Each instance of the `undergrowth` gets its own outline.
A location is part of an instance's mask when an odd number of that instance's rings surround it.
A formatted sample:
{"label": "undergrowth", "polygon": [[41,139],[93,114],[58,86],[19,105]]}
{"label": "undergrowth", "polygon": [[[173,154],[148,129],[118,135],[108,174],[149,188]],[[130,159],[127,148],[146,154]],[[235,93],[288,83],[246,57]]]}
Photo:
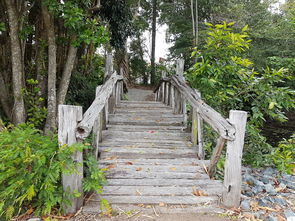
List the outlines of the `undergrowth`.
{"label": "undergrowth", "polygon": [[[82,144],[77,144],[69,146],[65,145],[59,146],[56,136],[45,136],[38,130],[28,125],[24,124],[16,127],[11,126],[0,132],[0,220],[8,220],[15,216],[26,213],[33,213],[36,215],[47,215],[53,212],[60,214],[63,210],[64,206],[70,203],[69,198],[80,196],[77,192],[71,193],[63,191],[61,183],[61,174],[77,173],[76,166],[71,157],[74,152],[81,151],[89,147]],[[85,164],[84,169],[86,177],[83,181],[83,187],[84,191],[95,191],[99,194],[105,181],[103,172],[96,167],[97,163],[95,158],[91,156],[87,156],[84,160]]]}

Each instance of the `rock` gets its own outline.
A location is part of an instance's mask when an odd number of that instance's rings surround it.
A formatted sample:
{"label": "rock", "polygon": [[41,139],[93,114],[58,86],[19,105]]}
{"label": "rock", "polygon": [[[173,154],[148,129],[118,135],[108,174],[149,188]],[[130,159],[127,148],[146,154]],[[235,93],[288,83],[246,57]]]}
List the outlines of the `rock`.
{"label": "rock", "polygon": [[275,203],[276,202],[275,198],[267,196],[268,197],[263,198],[266,200],[272,203]]}
{"label": "rock", "polygon": [[265,220],[266,221],[277,221],[277,218],[272,215],[268,215]]}
{"label": "rock", "polygon": [[271,195],[276,195],[276,192],[273,186],[269,183],[264,186],[265,191]]}
{"label": "rock", "polygon": [[245,211],[249,211],[250,209],[250,201],[248,200],[243,200],[241,203],[240,208],[241,206],[241,209]]}
{"label": "rock", "polygon": [[285,210],[284,212],[285,218],[286,216],[287,221],[295,221],[295,213],[293,211],[289,210]]}
{"label": "rock", "polygon": [[280,188],[285,189],[287,187],[286,184],[282,183],[280,183],[279,186]]}
{"label": "rock", "polygon": [[261,216],[265,213],[262,211],[258,211],[254,213],[253,212],[254,217],[258,219],[262,217]]}
{"label": "rock", "polygon": [[252,192],[255,194],[261,193],[262,192],[264,188],[261,186],[256,186],[252,188]]}
{"label": "rock", "polygon": [[269,167],[267,168],[261,172],[265,175],[267,175],[271,176],[277,172],[272,168]]}
{"label": "rock", "polygon": [[253,185],[255,183],[256,179],[252,176],[248,174],[244,174],[243,176],[243,180],[250,185]]}
{"label": "rock", "polygon": [[247,191],[243,194],[246,196],[250,197],[254,196],[253,192],[251,191]]}
{"label": "rock", "polygon": [[278,197],[277,198],[273,198],[275,199],[275,203],[279,204],[281,206],[287,206],[288,204],[286,200]]}
{"label": "rock", "polygon": [[268,202],[268,201],[263,198],[262,198],[258,200],[258,205],[264,207],[269,207]]}

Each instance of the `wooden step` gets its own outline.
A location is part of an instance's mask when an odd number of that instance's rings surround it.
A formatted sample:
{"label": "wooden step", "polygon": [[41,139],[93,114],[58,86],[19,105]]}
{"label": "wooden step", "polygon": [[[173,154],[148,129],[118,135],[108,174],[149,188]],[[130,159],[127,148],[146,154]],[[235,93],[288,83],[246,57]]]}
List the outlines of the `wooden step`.
{"label": "wooden step", "polygon": [[122,108],[156,108],[154,107],[159,108],[168,108],[170,107],[160,102],[152,102],[148,103],[146,102],[142,103],[134,102],[122,102],[116,105],[118,106],[115,107]]}
{"label": "wooden step", "polygon": [[165,126],[161,125],[157,126],[151,125],[114,125],[108,124],[107,127],[108,130],[113,130],[124,131],[128,132],[129,131],[134,131],[138,132],[143,131],[152,132],[150,131],[165,132],[173,132],[178,133],[185,130],[186,129],[182,126]]}
{"label": "wooden step", "polygon": [[168,153],[164,154],[154,153],[134,153],[124,152],[122,153],[118,152],[114,153],[102,152],[100,154],[101,159],[114,157],[122,159],[135,159],[139,158],[152,159],[166,159],[185,158],[197,158],[197,153]]}
{"label": "wooden step", "polygon": [[192,186],[187,187],[171,186],[116,186],[107,186],[103,187],[103,193],[106,195],[118,195],[143,196],[194,196],[194,192],[196,191],[200,191],[200,195],[201,194],[209,196],[214,195],[219,195],[220,191],[221,185],[215,185],[210,184],[212,185],[207,185],[204,191],[200,190],[200,187]]}
{"label": "wooden step", "polygon": [[149,139],[157,140],[157,139],[173,141],[189,141],[190,137],[190,135],[191,134],[182,132],[176,133],[165,132],[149,131],[143,131],[145,132],[139,131],[128,132],[122,131],[110,131],[108,130],[103,132],[103,136],[104,140],[111,139],[115,139],[118,137],[122,137],[125,139],[135,140],[136,139]]}
{"label": "wooden step", "polygon": [[124,117],[110,116],[108,120],[109,120],[109,124],[118,125],[139,125],[158,126],[182,126],[183,124],[183,119],[177,118],[166,118],[168,119],[157,117],[159,116],[140,117],[134,117],[128,116]]}

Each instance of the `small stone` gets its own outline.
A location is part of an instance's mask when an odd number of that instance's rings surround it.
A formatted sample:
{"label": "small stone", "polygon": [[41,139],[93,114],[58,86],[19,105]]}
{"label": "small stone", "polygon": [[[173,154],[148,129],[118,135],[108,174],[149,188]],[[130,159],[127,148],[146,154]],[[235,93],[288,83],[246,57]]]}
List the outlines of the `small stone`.
{"label": "small stone", "polygon": [[275,200],[275,198],[267,196],[268,197],[263,198],[266,200],[272,203],[273,203],[277,202]]}
{"label": "small stone", "polygon": [[288,221],[291,220],[289,221],[293,220],[291,221],[295,220],[295,213],[293,211],[289,210],[284,210],[284,214]]}
{"label": "small stone", "polygon": [[263,191],[264,188],[261,186],[256,186],[252,188],[252,192],[255,194],[257,194]]}
{"label": "small stone", "polygon": [[253,185],[255,183],[256,179],[252,176],[248,174],[244,174],[243,176],[243,180],[250,185]]}
{"label": "small stone", "polygon": [[266,221],[277,221],[277,218],[272,215],[268,215],[265,220]]}
{"label": "small stone", "polygon": [[31,218],[26,221],[41,221],[41,219],[39,218]]}
{"label": "small stone", "polygon": [[287,184],[281,183],[279,185],[280,188],[285,189],[286,189],[287,186],[285,185]]}
{"label": "small stone", "polygon": [[247,191],[243,194],[245,195],[249,197],[250,197],[254,196],[253,192],[249,191]]}
{"label": "small stone", "polygon": [[250,209],[250,201],[248,200],[243,200],[241,203],[240,208],[241,206],[241,209],[245,211],[249,211]]}
{"label": "small stone", "polygon": [[277,198],[279,197],[275,198],[274,198],[276,203],[280,205],[281,206],[287,206],[288,204],[286,200],[281,198]]}
{"label": "small stone", "polygon": [[258,200],[258,205],[264,207],[269,207],[268,204],[267,200],[266,200],[263,198]]}
{"label": "small stone", "polygon": [[253,212],[254,217],[258,219],[265,213],[262,211],[258,211],[254,213]]}
{"label": "small stone", "polygon": [[269,167],[267,168],[263,171],[262,172],[263,174],[271,176],[272,175],[276,173],[276,171],[272,168]]}
{"label": "small stone", "polygon": [[264,187],[265,191],[271,195],[276,195],[276,192],[274,188],[271,184],[266,184]]}

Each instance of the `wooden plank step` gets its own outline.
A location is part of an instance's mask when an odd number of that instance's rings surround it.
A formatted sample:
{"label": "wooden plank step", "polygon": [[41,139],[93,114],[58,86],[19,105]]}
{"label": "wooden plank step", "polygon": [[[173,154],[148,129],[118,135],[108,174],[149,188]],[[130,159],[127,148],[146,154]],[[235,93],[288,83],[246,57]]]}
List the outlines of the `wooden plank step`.
{"label": "wooden plank step", "polygon": [[187,205],[194,205],[206,203],[211,202],[215,202],[219,199],[218,198],[217,196],[198,196],[200,197],[194,196],[118,196],[106,195],[102,194],[104,195],[95,195],[88,201],[100,201],[103,197],[103,199],[107,199],[109,203],[128,204],[157,204],[161,203],[166,204],[173,204],[180,205],[178,204]]}
{"label": "wooden plank step", "polygon": [[114,138],[115,139],[121,137],[125,138],[123,139],[130,138],[130,140],[139,139],[153,139],[157,140],[158,139],[165,140],[169,140],[173,141],[176,140],[181,141],[185,141],[189,140],[191,134],[182,132],[176,133],[165,132],[149,131],[143,131],[145,132],[139,131],[130,132],[122,131],[113,131],[105,130],[107,131],[103,131],[103,138],[106,139],[110,139]]}
{"label": "wooden plank step", "polygon": [[127,159],[122,159],[114,157],[109,157],[107,158],[103,158],[99,159],[99,163],[104,164],[112,164],[116,163],[125,164],[129,162],[132,162],[133,164],[144,165],[157,165],[180,166],[194,166],[198,165],[202,167],[207,166],[209,165],[210,161],[208,160],[199,160],[196,158],[180,158],[180,157],[176,159],[146,159],[142,158],[134,159],[131,161]]}
{"label": "wooden plank step", "polygon": [[196,186],[197,189],[199,187],[198,186],[217,185],[221,185],[221,181],[216,180],[204,179],[143,179],[123,179],[111,178],[113,179],[108,179],[108,185],[111,186]]}
{"label": "wooden plank step", "polygon": [[160,114],[171,113],[172,115],[173,111],[173,110],[169,108],[165,108],[161,107],[162,108],[157,107],[149,108],[142,108],[136,107],[138,108],[126,107],[116,107],[115,109],[115,113],[155,113]]}
{"label": "wooden plank step", "polygon": [[192,144],[188,143],[179,144],[163,143],[154,143],[153,141],[149,142],[140,143],[135,141],[126,141],[122,142],[112,141],[104,141],[104,142],[99,144],[100,147],[111,148],[121,148],[119,147],[126,148],[150,148],[169,149],[184,149],[189,148],[187,149],[192,149],[196,150],[197,148],[198,147],[193,147]]}
{"label": "wooden plank step", "polygon": [[127,170],[116,170],[116,168],[112,168],[114,169],[107,170],[105,173],[106,178],[127,179],[178,179],[205,179],[209,178],[207,174],[201,170],[197,171],[199,172],[190,173],[173,171],[165,172],[154,172],[148,171],[150,172],[143,171],[139,171],[133,170],[135,171]]}
{"label": "wooden plank step", "polygon": [[136,120],[142,118],[146,119],[147,118],[151,118],[164,119],[168,118],[183,119],[183,115],[179,114],[167,113],[157,113],[157,115],[156,116],[154,112],[143,112],[141,113],[136,112],[132,113],[121,113],[109,114],[109,117],[121,117],[119,118],[126,117],[131,118]]}
{"label": "wooden plank step", "polygon": [[122,108],[155,108],[153,107],[160,108],[169,108],[173,109],[172,108],[162,103],[158,102],[154,102],[152,103],[119,103],[118,102],[117,107]]}
{"label": "wooden plank step", "polygon": [[114,153],[102,152],[100,155],[101,158],[108,158],[115,157],[123,159],[135,159],[139,158],[152,159],[166,159],[185,158],[197,158],[197,153],[175,153],[167,154],[149,153]]}
{"label": "wooden plank step", "polygon": [[113,125],[107,124],[107,130],[111,130],[126,131],[148,131],[146,132],[152,131],[165,132],[178,133],[184,130],[184,127],[182,126],[156,126],[134,125]]}
{"label": "wooden plank step", "polygon": [[[139,213],[139,218],[143,213],[145,216],[142,216],[142,219],[137,219],[137,218],[134,220],[146,220],[146,214],[150,214],[148,215],[153,218],[154,215],[154,219],[149,218],[149,220],[156,220],[158,216],[155,216],[155,211],[161,218],[161,214],[197,214],[202,214],[225,213],[225,210],[219,207],[218,208],[217,202],[212,202],[202,205],[195,205],[197,206],[189,205],[162,205],[161,203],[161,206],[157,205],[156,204],[152,206],[150,205],[131,205],[112,203],[111,205],[113,210],[116,211],[120,212],[125,211],[127,215],[129,211],[134,211],[134,214]],[[91,202],[88,202],[87,205],[83,206],[83,212],[86,213],[98,213],[100,212],[100,208],[99,204],[95,201]]]}
{"label": "wooden plank step", "polygon": [[145,143],[153,143],[154,145],[161,144],[168,144],[176,146],[179,145],[191,147],[192,145],[190,141],[189,142],[187,138],[183,138],[183,140],[164,140],[157,139],[157,140],[146,138],[138,138],[133,139],[126,137],[119,137],[114,140],[114,137],[105,137],[104,136],[102,146],[104,143],[113,142],[119,142],[117,143],[124,142],[128,142]]}
{"label": "wooden plank step", "polygon": [[139,101],[125,100],[121,100],[120,103],[126,104],[124,103],[129,104],[136,103],[140,104],[144,103],[149,104],[163,104],[163,102],[157,101]]}
{"label": "wooden plank step", "polygon": [[221,185],[218,186],[214,185],[209,185],[205,187],[207,188],[201,189],[193,186],[187,187],[164,186],[160,187],[148,186],[107,186],[103,187],[103,194],[108,195],[121,195],[142,196],[194,196],[194,192],[198,191],[202,194],[210,196],[213,195],[221,195]]}
{"label": "wooden plank step", "polygon": [[177,118],[161,118],[157,116],[153,116],[137,118],[132,117],[128,116],[124,117],[110,116],[108,120],[109,120],[109,124],[124,125],[140,125],[159,126],[179,126],[183,125],[183,119]]}
{"label": "wooden plank step", "polygon": [[195,150],[186,148],[186,149],[179,148],[175,149],[169,149],[151,148],[137,148],[129,147],[125,148],[121,147],[115,148],[103,147],[99,147],[99,151],[101,152],[105,152],[117,154],[119,153],[140,154],[148,154],[146,153],[155,154],[195,154]]}
{"label": "wooden plank step", "polygon": [[143,165],[134,163],[130,161],[124,164],[120,163],[108,164],[104,164],[100,163],[99,166],[101,168],[105,168],[111,170],[115,169],[121,171],[135,171],[139,169],[142,171],[147,172],[172,172],[170,171],[180,172],[195,173],[199,171],[203,172],[204,174],[204,168],[200,166],[185,165],[185,166],[161,165]]}

